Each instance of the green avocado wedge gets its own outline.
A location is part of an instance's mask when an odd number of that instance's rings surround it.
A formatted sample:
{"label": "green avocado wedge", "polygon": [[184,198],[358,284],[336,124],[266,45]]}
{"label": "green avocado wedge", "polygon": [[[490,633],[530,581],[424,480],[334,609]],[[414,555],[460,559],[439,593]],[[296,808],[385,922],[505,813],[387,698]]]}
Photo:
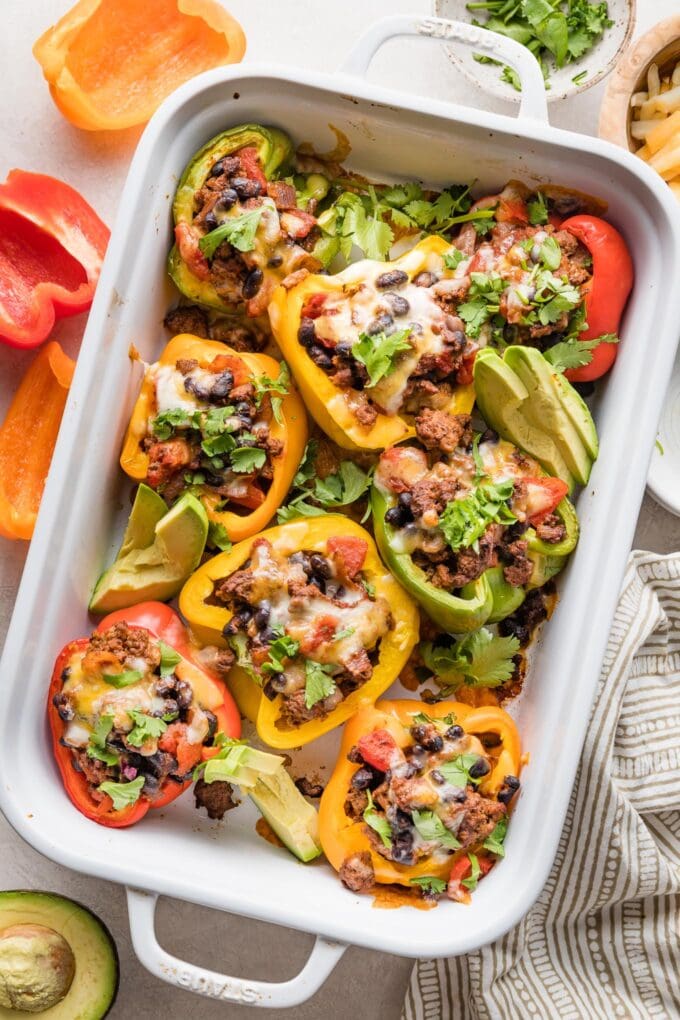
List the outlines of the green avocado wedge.
{"label": "green avocado wedge", "polygon": [[390,506],[383,491],[374,482],[371,492],[371,504],[375,537],[382,559],[405,589],[422,607],[431,619],[448,633],[457,634],[478,630],[488,620],[493,608],[493,594],[486,574],[462,589],[460,597],[453,595],[432,585],[423,571],[416,565],[408,552],[398,550],[396,532],[385,520],[385,514]]}
{"label": "green avocado wedge", "polygon": [[563,479],[572,491],[576,484],[586,485],[598,450],[596,429],[587,407],[573,387],[551,366],[536,348],[513,346],[506,349],[503,359],[491,348],[483,348],[475,358],[474,381],[478,407],[486,422],[504,438],[511,441],[537,460],[549,474]]}
{"label": "green avocado wedge", "polygon": [[206,764],[202,779],[208,784],[218,781],[225,781],[239,785],[250,798],[265,819],[290,852],[305,863],[319,857],[322,852],[319,836],[317,812],[297,788],[285,768],[283,757],[259,750],[240,743],[235,743],[227,746]]}
{"label": "green avocado wedge", "polygon": [[121,559],[133,550],[146,548],[154,542],[156,526],[168,512],[168,507],[162,497],[150,487],[142,483],[138,487],[121,545],[117,555],[117,560]]}
{"label": "green avocado wedge", "polygon": [[[188,577],[198,566],[205,547],[208,531],[208,517],[200,501],[190,494],[184,494],[171,509],[158,518],[158,507],[146,492],[139,493],[147,486],[140,486],[137,494],[120,553],[114,563],[106,570],[97,583],[89,607],[93,613],[107,613],[148,600],[168,601],[177,594]],[[140,544],[150,537],[151,541],[146,545]]]}
{"label": "green avocado wedge", "polygon": [[47,1020],[103,1020],[111,1008],[117,993],[119,978],[118,956],[115,944],[107,928],[93,913],[79,903],[56,894],[26,890],[0,891],[0,1020],[11,1020],[36,1015]]}

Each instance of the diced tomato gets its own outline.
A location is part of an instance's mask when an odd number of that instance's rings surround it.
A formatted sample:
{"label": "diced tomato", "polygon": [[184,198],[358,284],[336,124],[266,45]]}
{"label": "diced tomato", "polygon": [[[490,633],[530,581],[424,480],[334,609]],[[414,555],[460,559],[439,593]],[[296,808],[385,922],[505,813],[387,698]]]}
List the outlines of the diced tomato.
{"label": "diced tomato", "polygon": [[558,505],[567,495],[569,490],[567,483],[560,479],[551,477],[525,478],[527,495],[527,518],[530,524],[538,524],[553,512]]}
{"label": "diced tomato", "polygon": [[263,191],[266,191],[267,181],[265,176],[261,169],[257,149],[253,147],[246,147],[237,152],[241,162],[241,169],[243,174],[251,180],[257,181],[262,187]]}
{"label": "diced tomato", "polygon": [[259,666],[269,659],[269,646],[261,646],[255,645],[251,648],[250,655],[252,661],[255,666]]}
{"label": "diced tomato", "polygon": [[478,351],[477,347],[464,355],[462,363],[456,374],[456,380],[461,385],[470,385],[473,381],[473,372],[474,364]]}
{"label": "diced tomato", "polygon": [[525,202],[518,198],[506,199],[501,197],[496,213],[496,218],[497,222],[515,222],[525,224],[529,222],[527,206]]}
{"label": "diced tomato", "polygon": [[339,621],[337,617],[328,614],[317,617],[314,622],[310,634],[303,639],[301,646],[301,651],[306,655],[310,654],[323,644],[332,641],[338,628]]}
{"label": "diced tomato", "polygon": [[202,758],[202,745],[189,742],[187,738],[187,727],[185,723],[175,722],[169,726],[160,739],[158,745],[161,750],[171,754],[178,760],[178,773],[182,776],[186,775]]}
{"label": "diced tomato", "polygon": [[261,506],[265,499],[265,493],[249,478],[241,476],[227,486],[226,493],[228,501],[247,508],[253,510]]}
{"label": "diced tomato", "polygon": [[323,307],[328,297],[327,293],[318,292],[310,296],[302,307],[301,313],[301,317],[315,319],[325,313]]}
{"label": "diced tomato", "polygon": [[186,264],[191,272],[201,280],[207,280],[210,275],[210,269],[207,259],[199,247],[199,237],[188,223],[179,223],[175,228],[175,239],[182,259]]}
{"label": "diced tomato", "polygon": [[282,227],[286,233],[292,237],[299,239],[306,237],[317,223],[316,219],[313,215],[301,210],[291,210],[282,213],[280,218]]}
{"label": "diced tomato", "polygon": [[[448,898],[461,902],[467,902],[469,898],[469,892],[461,883],[471,874],[472,866],[469,857],[466,853],[457,859],[454,863],[450,873],[447,889]],[[478,854],[477,858],[480,870],[480,879],[486,875],[493,867],[496,862],[494,858],[486,854]]]}
{"label": "diced tomato", "polygon": [[386,772],[404,758],[403,753],[390,732],[385,729],[378,729],[361,737],[358,743],[359,752],[366,763],[382,772]]}
{"label": "diced tomato", "polygon": [[555,230],[559,230],[564,219],[556,213],[550,212],[548,215],[548,222],[552,225]]}
{"label": "diced tomato", "polygon": [[228,371],[233,375],[234,382],[234,386],[240,386],[250,381],[250,371],[248,367],[242,359],[231,355],[221,354],[217,356],[206,366],[208,371],[218,374],[223,372]]}
{"label": "diced tomato", "polygon": [[329,538],[327,545],[329,554],[336,559],[338,566],[348,579],[353,580],[362,568],[368,551],[368,544],[364,539],[350,536],[338,536]]}

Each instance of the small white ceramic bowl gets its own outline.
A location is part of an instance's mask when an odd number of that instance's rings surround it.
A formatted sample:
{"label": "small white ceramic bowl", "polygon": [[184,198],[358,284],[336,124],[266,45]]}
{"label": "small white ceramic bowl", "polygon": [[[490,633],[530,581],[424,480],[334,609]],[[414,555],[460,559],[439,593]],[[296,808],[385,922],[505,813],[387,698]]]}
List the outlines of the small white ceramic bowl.
{"label": "small white ceramic bowl", "polygon": [[[581,92],[602,80],[611,70],[623,49],[627,46],[633,31],[635,20],[635,0],[608,0],[609,16],[614,23],[603,35],[593,48],[580,59],[550,73],[550,87],[546,92],[548,101],[553,102]],[[468,50],[454,47],[447,47],[447,54],[456,67],[469,79],[493,95],[512,102],[518,102],[521,95],[500,77],[501,69],[497,66],[478,63]],[[482,23],[487,19],[485,11],[473,12],[467,11],[466,0],[432,0],[436,16],[470,23],[475,18]],[[572,79],[584,71],[588,72],[582,84],[575,84]]]}

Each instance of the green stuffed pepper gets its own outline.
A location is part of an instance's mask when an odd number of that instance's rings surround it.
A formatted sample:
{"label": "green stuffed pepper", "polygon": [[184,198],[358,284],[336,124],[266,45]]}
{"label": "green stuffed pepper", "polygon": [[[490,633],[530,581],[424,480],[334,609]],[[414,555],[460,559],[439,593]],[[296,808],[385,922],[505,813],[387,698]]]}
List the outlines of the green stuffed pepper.
{"label": "green stuffed pepper", "polygon": [[378,547],[388,567],[438,626],[450,633],[466,633],[515,613],[531,588],[539,587],[561,570],[578,539],[578,521],[573,506],[566,498],[567,484],[544,473],[536,461],[493,433],[473,434],[468,415],[453,416],[428,409],[417,418],[416,429],[420,444],[396,446],[383,452],[376,470],[371,497],[374,528]]}
{"label": "green stuffed pepper", "polygon": [[292,172],[294,152],[290,138],[278,129],[256,125],[242,125],[223,132],[206,143],[192,158],[182,174],[173,203],[175,242],[168,259],[168,272],[181,293],[195,303],[225,312],[244,306],[248,315],[256,316],[264,313],[274,288],[287,275],[303,267],[315,272],[321,263],[305,249],[313,242],[312,230],[318,232],[310,196],[324,193],[322,178],[284,178]]}

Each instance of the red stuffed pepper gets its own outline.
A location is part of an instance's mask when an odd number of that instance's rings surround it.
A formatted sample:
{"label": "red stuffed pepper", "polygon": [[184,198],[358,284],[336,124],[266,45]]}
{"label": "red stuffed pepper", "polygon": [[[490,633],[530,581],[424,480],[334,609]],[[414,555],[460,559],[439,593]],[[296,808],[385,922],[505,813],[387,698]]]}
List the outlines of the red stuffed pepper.
{"label": "red stuffed pepper", "polygon": [[126,827],[142,819],[149,809],[165,806],[187,789],[195,766],[215,753],[211,745],[217,731],[232,737],[240,736],[240,716],[219,675],[231,665],[230,653],[215,649],[196,650],[189,644],[188,633],[177,614],[166,605],[151,602],[112,614],[103,619],[90,638],[76,639],[65,646],[56,661],[49,692],[48,712],[55,756],[67,792],[74,805],[89,819],[110,827]]}

